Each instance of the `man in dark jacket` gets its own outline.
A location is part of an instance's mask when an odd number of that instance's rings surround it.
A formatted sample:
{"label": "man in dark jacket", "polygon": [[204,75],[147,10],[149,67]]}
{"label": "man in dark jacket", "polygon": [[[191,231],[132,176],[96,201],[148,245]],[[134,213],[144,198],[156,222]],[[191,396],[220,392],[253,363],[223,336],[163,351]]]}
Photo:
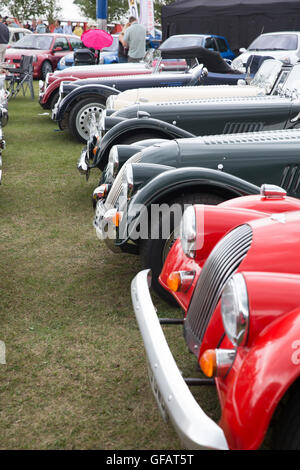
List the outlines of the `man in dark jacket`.
{"label": "man in dark jacket", "polygon": [[7,25],[2,22],[2,16],[0,19],[0,65],[3,61],[4,62],[5,53],[8,45],[9,39],[9,30],[7,26]]}

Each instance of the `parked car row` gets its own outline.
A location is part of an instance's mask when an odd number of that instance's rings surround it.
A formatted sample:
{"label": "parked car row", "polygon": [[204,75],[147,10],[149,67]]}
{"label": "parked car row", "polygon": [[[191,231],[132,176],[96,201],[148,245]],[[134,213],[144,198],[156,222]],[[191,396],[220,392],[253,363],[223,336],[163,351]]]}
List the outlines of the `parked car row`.
{"label": "parked car row", "polygon": [[5,139],[4,141],[3,127],[5,127],[8,121],[8,103],[7,94],[5,86],[5,74],[0,74],[0,185],[2,181],[2,153],[6,146]]}
{"label": "parked car row", "polygon": [[[132,304],[145,346],[151,387],[162,417],[171,422],[186,449],[260,449],[269,431],[273,431],[272,448],[300,450],[299,376],[300,314],[300,257],[298,248],[300,231],[300,91],[299,86],[300,64],[288,64],[269,56],[248,58],[247,73],[236,73],[219,55],[202,47],[190,45],[189,50],[160,48],[163,58],[182,57],[196,63],[184,72],[158,72],[127,76],[60,82],[59,93],[52,115],[62,129],[67,128],[79,140],[87,143],[79,158],[78,170],[87,177],[93,168],[103,172],[92,196],[95,212],[93,223],[97,237],[119,257],[123,252],[140,256],[142,270],[135,276],[131,286]],[[181,324],[188,351],[192,354],[199,369],[192,378],[183,378],[162,330],[162,324]],[[221,411],[219,422],[214,422],[195,399],[188,387],[192,385],[216,385]],[[161,318],[152,300],[150,288],[171,305],[182,307],[182,318]],[[50,87],[48,75],[45,92]],[[258,70],[250,69],[255,63]]]}
{"label": "parked car row", "polygon": [[[141,69],[139,74],[134,73],[130,64],[122,70],[130,70],[125,76],[109,76],[98,78],[89,78],[82,80],[64,80],[61,86],[56,78],[51,84],[48,81],[47,86],[40,94],[40,102],[43,107],[47,106],[47,96],[53,96],[54,90],[60,87],[59,95],[52,112],[52,119],[57,122],[61,130],[68,129],[77,140],[84,142],[89,138],[89,122],[92,113],[99,119],[105,107],[107,98],[129,89],[161,87],[181,87],[185,86],[196,87],[200,85],[227,84],[237,84],[238,80],[245,79],[246,75],[233,70],[218,53],[197,46],[193,47],[171,48],[165,47],[163,43],[159,48],[161,55],[161,60],[177,59],[184,58],[190,61],[195,61],[196,65],[183,72],[166,72],[166,65],[160,72],[158,63],[154,70]],[[53,81],[53,76],[47,79]],[[194,96],[193,89],[190,96]],[[109,73],[106,67],[105,74]],[[115,67],[112,71],[116,71]]]}

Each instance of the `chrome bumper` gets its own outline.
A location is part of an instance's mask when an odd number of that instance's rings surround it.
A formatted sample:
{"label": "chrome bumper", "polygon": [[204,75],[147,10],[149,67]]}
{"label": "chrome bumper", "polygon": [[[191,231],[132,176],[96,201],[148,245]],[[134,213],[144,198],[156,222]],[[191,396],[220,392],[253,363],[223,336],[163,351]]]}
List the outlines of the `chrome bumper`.
{"label": "chrome bumper", "polygon": [[115,244],[116,236],[116,228],[113,226],[112,219],[117,209],[112,209],[108,210],[105,206],[105,200],[99,200],[96,205],[95,216],[93,221],[93,225],[96,231],[96,236],[97,234],[98,239],[103,240],[107,246],[110,250],[116,253],[120,253],[121,249]]}
{"label": "chrome bumper", "polygon": [[90,168],[89,170],[89,168],[87,152],[86,148],[84,148],[81,153],[80,157],[77,164],[77,168],[80,174],[86,175],[86,177],[88,180]]}
{"label": "chrome bumper", "polygon": [[209,449],[228,450],[228,445],[222,429],[206,415],[194,398],[184,380],[178,368],[167,343],[149,292],[149,286],[151,282],[149,270],[144,270],[137,274],[131,283],[131,292],[133,305],[136,317],[143,339],[149,365],[150,381],[153,393],[164,418],[169,418],[186,449]]}
{"label": "chrome bumper", "polygon": [[58,109],[59,105],[62,100],[61,96],[60,95],[58,100],[59,101],[57,101],[52,109],[52,113],[51,116],[52,120],[56,121]]}

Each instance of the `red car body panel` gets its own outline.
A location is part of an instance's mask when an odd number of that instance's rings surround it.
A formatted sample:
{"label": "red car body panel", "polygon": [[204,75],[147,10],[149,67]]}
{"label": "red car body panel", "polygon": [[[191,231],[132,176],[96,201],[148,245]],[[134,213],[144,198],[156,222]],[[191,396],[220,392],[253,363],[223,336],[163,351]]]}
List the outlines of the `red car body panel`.
{"label": "red car body panel", "polygon": [[[194,288],[200,275],[201,269],[212,249],[223,236],[229,231],[235,227],[253,219],[266,217],[269,214],[295,210],[300,210],[300,200],[288,197],[282,200],[273,200],[262,198],[259,196],[247,196],[242,198],[234,198],[217,205],[218,206],[200,205],[194,206],[197,213],[197,234],[203,238],[203,244],[202,248],[196,252],[195,259],[188,258],[182,251],[180,240],[176,241],[171,251],[164,264],[159,280],[165,289],[168,290],[167,281],[169,274],[173,271],[196,271],[195,278],[191,287],[187,293],[177,292],[171,292],[185,312],[188,308]],[[203,222],[204,228],[205,236],[203,237]]]}
{"label": "red car body panel", "polygon": [[[299,246],[300,234],[300,201],[289,197],[281,200],[264,199],[257,195],[243,198],[236,198],[216,206],[205,206],[204,211],[204,225],[205,239],[203,247],[192,261],[182,252],[180,240],[176,242],[170,251],[160,277],[161,282],[165,287],[167,277],[171,271],[187,270],[196,270],[196,275],[192,286],[187,293],[172,293],[186,312],[203,265],[213,246],[213,240],[217,241],[230,230],[246,222],[252,227],[253,235],[250,249],[238,268],[237,272],[243,273],[247,286],[249,298],[250,324],[246,346],[238,346],[235,361],[226,378],[215,378],[222,411],[220,423],[231,449],[257,449],[262,443],[276,407],[288,389],[299,376],[300,352],[300,254]],[[208,349],[222,348],[234,349],[224,331],[219,302],[208,324],[200,349],[198,358]],[[195,206],[196,213],[200,212],[199,220],[203,221],[203,206]],[[250,214],[247,222],[245,208],[250,208]],[[222,207],[227,211],[222,217]],[[279,212],[287,212],[278,216]]]}
{"label": "red car body panel", "polygon": [[[36,56],[37,61],[33,63],[33,78],[40,78],[41,74],[42,65],[45,60],[51,62],[54,71],[55,70],[58,62],[61,58],[68,54],[72,51],[71,45],[68,39],[71,35],[57,34],[46,35],[53,37],[50,48],[46,50],[28,49],[18,49],[13,47],[7,48],[5,56],[5,61],[18,61],[21,59],[21,55],[29,55]],[[69,49],[55,52],[52,51],[55,41],[61,37],[66,38],[69,44]],[[18,62],[15,62],[16,66],[19,66]]]}

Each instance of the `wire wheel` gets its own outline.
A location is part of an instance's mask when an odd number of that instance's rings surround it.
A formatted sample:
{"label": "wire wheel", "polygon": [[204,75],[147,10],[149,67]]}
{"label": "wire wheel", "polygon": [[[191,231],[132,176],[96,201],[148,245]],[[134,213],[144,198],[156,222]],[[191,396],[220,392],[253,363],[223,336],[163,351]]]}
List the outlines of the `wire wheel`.
{"label": "wire wheel", "polygon": [[95,115],[97,123],[101,116],[103,109],[105,109],[105,104],[94,99],[92,100],[86,100],[82,102],[77,103],[74,107],[70,114],[69,128],[74,137],[78,140],[82,142],[86,142],[89,138],[90,121],[93,114]]}

